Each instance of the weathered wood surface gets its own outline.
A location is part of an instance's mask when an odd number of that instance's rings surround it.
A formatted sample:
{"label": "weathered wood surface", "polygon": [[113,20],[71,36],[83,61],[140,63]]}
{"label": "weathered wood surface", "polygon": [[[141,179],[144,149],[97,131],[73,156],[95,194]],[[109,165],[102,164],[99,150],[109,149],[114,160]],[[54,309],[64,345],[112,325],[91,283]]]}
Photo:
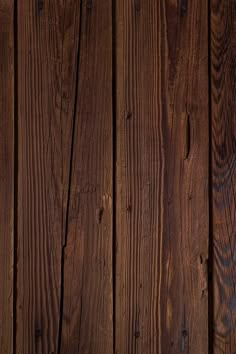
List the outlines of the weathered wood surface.
{"label": "weathered wood surface", "polygon": [[13,1],[8,1],[0,0],[0,95],[0,270],[0,284],[1,288],[0,293],[0,349],[1,353],[6,354],[11,353],[13,348],[13,309],[14,285],[13,278],[14,274],[13,270],[14,252],[14,236],[13,238],[14,226],[13,222],[14,214],[14,111],[15,109],[14,84],[14,6]]}
{"label": "weathered wood surface", "polygon": [[[0,0],[0,271],[0,353],[13,354],[223,354],[236,354],[235,323],[236,319],[235,274],[235,125],[235,59],[236,3],[229,0],[142,0],[40,0],[8,1]],[[208,269],[213,269],[213,279]]]}
{"label": "weathered wood surface", "polygon": [[54,0],[36,1],[26,0],[18,3],[17,23],[18,23],[18,134],[18,251],[17,277],[16,352],[20,354],[36,354],[57,353],[60,340],[60,328],[62,284],[62,260],[66,229],[66,220],[69,178],[76,85],[77,52],[79,43],[78,38],[80,19],[80,1],[60,1]]}
{"label": "weathered wood surface", "polygon": [[212,89],[211,93],[212,101],[212,186],[213,208],[213,238],[214,242],[213,253],[213,262],[214,326],[214,354],[236,353],[236,298],[235,277],[236,273],[235,269],[236,223],[236,216],[235,212],[236,208],[235,194],[236,176],[236,149],[235,140],[236,128],[235,73],[236,51],[235,35],[236,31],[236,4],[234,1],[212,0],[211,23],[211,83]]}
{"label": "weathered wood surface", "polygon": [[177,1],[142,1],[122,0],[116,2],[117,94],[117,222],[116,311],[116,354],[146,353],[150,354],[179,353],[208,354],[208,295],[207,272],[208,246],[208,124],[208,5],[205,0]]}
{"label": "weathered wood surface", "polygon": [[76,104],[72,161],[71,181],[68,205],[68,227],[64,250],[64,293],[61,347],[60,354],[90,354],[94,353],[109,354],[113,353],[113,316],[112,265],[112,135],[112,6],[111,0],[82,2],[81,9],[81,26],[79,34],[80,44],[78,56],[78,69],[77,78],[78,82]]}
{"label": "weathered wood surface", "polygon": [[46,353],[111,353],[113,346],[112,304],[112,61],[111,0],[103,0],[98,3],[75,1],[54,1],[32,2],[28,0],[18,5],[19,136],[18,226],[17,324],[16,351],[23,354]]}

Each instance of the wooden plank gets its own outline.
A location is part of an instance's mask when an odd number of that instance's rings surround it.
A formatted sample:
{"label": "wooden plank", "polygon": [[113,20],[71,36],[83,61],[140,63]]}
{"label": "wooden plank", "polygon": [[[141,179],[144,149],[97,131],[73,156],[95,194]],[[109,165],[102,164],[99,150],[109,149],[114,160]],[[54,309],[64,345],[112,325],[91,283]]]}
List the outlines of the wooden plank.
{"label": "wooden plank", "polygon": [[179,353],[204,354],[208,353],[208,307],[207,270],[208,248],[208,82],[208,15],[207,0],[174,1],[136,0],[122,0],[117,2],[117,168],[117,224],[116,287],[116,354],[149,353],[147,354]]}
{"label": "wooden plank", "polygon": [[111,0],[101,0],[99,1],[88,1],[82,3],[81,41],[79,53],[78,82],[78,91],[74,138],[74,147],[72,161],[71,189],[70,194],[68,217],[68,231],[65,246],[63,323],[62,328],[61,354],[75,353],[82,354],[111,354],[113,350],[112,291],[112,17]]}
{"label": "wooden plank", "polygon": [[60,322],[61,292],[61,263],[63,247],[65,236],[65,225],[68,190],[76,82],[76,75],[80,10],[80,0],[61,1],[55,0],[42,0],[36,1],[26,0],[18,3],[18,81],[19,147],[18,196],[18,248],[17,281],[17,305],[16,352],[23,354],[57,353],[60,336],[59,330]]}
{"label": "wooden plank", "polygon": [[13,301],[13,250],[14,246],[13,233],[14,227],[13,223],[14,213],[14,6],[13,1],[7,1],[0,0],[0,97],[0,236],[0,282],[1,286],[0,297],[0,347],[2,353],[11,353],[13,341]]}
{"label": "wooden plank", "polygon": [[236,132],[235,69],[236,47],[235,37],[236,31],[236,3],[233,1],[213,0],[211,3],[211,58],[212,90],[211,94],[212,100],[212,178],[213,244],[213,283],[214,299],[213,303],[214,307],[214,353],[236,353],[236,298],[235,277],[236,273],[235,266],[235,256],[236,238],[235,234],[236,226],[236,204],[235,197],[236,175],[236,153],[235,136]]}

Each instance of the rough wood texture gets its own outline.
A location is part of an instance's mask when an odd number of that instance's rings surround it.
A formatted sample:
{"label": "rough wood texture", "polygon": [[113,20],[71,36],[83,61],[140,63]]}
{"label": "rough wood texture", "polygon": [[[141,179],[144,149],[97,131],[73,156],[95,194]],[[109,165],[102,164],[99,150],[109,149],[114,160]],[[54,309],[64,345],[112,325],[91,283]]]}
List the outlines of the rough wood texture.
{"label": "rough wood texture", "polygon": [[18,154],[19,163],[18,182],[18,251],[17,278],[16,353],[21,354],[36,354],[57,353],[59,338],[59,333],[61,293],[61,266],[62,248],[65,237],[65,225],[68,190],[76,80],[76,68],[79,26],[79,1],[62,1],[52,0],[36,1],[26,0],[18,3],[18,120],[19,139]]}
{"label": "rough wood texture", "polygon": [[213,219],[213,237],[214,241],[213,256],[214,314],[214,354],[236,353],[236,330],[235,325],[236,317],[235,258],[236,236],[235,238],[236,226],[236,205],[235,196],[236,174],[236,121],[235,80],[236,44],[235,40],[236,28],[236,4],[234,1],[212,0],[211,23],[211,58],[212,90],[211,94],[212,100],[212,175]]}
{"label": "rough wood texture", "polygon": [[82,2],[80,41],[78,69],[78,91],[75,121],[71,181],[68,210],[68,230],[64,250],[64,287],[63,316],[60,354],[111,354],[113,350],[112,289],[112,21],[111,0]]}
{"label": "rough wood texture", "polygon": [[[235,122],[236,2],[231,0],[23,0],[0,0],[0,306],[0,354],[208,354],[236,354],[235,240],[236,224],[235,203],[236,165]],[[213,242],[210,259],[213,272],[212,292],[208,293],[208,248],[209,234]],[[209,147],[209,112],[211,116],[211,143]],[[209,195],[211,207],[208,211]]]}
{"label": "rough wood texture", "polygon": [[61,353],[112,353],[112,333],[112,231],[111,227],[112,205],[112,103],[111,76],[111,2],[104,0],[96,4],[87,5],[82,7],[82,22],[78,77],[78,92],[72,170],[71,190],[69,203],[68,224],[68,233],[65,246],[64,297]]}
{"label": "rough wood texture", "polygon": [[208,354],[208,298],[207,275],[208,243],[208,72],[208,14],[207,1],[203,0],[176,1],[132,0],[117,1],[117,39],[117,215],[116,318],[116,354],[146,353],[150,354],[179,353]]}
{"label": "rough wood texture", "polygon": [[0,294],[0,349],[2,354],[7,354],[12,352],[13,316],[13,249],[14,245],[13,237],[14,197],[14,33],[13,18],[14,10],[13,1],[7,1],[0,0],[0,93],[0,270],[0,283],[1,287]]}

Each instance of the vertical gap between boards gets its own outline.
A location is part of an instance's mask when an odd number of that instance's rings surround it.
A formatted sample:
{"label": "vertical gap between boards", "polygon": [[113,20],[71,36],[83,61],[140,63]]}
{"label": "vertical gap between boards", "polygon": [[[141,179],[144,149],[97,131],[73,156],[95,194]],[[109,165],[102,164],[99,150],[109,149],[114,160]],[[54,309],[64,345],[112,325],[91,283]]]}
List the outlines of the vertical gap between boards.
{"label": "vertical gap between boards", "polygon": [[213,316],[214,310],[213,284],[213,201],[212,190],[213,186],[212,179],[212,99],[211,94],[212,94],[211,71],[211,0],[208,0],[208,90],[209,112],[209,246],[208,269],[208,344],[209,354],[213,354],[214,350],[213,326],[214,320]]}

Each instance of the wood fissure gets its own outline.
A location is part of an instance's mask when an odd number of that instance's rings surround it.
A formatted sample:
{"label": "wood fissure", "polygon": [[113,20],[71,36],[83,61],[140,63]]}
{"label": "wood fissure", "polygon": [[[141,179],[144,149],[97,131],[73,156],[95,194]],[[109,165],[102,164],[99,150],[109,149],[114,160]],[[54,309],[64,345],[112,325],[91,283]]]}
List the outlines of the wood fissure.
{"label": "wood fissure", "polygon": [[60,303],[60,317],[59,322],[58,345],[58,354],[62,353],[61,352],[62,330],[64,303],[64,277],[65,268],[64,270],[65,262],[65,250],[67,246],[69,215],[69,209],[71,201],[71,181],[74,151],[75,128],[76,114],[77,111],[78,93],[79,67],[80,61],[81,36],[82,30],[82,10],[83,0],[80,0],[79,24],[78,46],[76,62],[76,79],[74,99],[73,121],[72,126],[72,133],[70,153],[69,176],[68,187],[68,191],[66,211],[65,232],[65,236],[64,241],[62,246],[61,267],[61,280]]}

